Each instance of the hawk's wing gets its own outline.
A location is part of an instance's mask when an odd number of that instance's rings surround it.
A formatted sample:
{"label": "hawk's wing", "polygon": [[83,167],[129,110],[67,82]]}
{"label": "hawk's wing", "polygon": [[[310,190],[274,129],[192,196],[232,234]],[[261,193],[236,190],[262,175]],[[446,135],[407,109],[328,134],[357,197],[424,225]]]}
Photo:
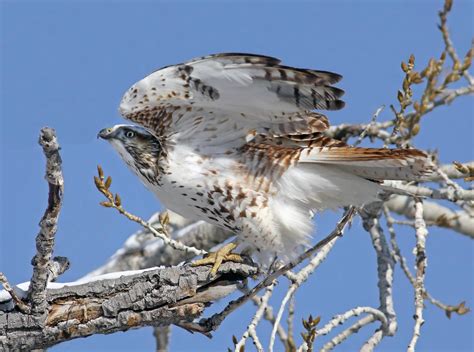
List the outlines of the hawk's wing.
{"label": "hawk's wing", "polygon": [[300,151],[298,162],[307,163],[332,164],[364,177],[375,179],[410,179],[429,169],[429,162],[425,154],[417,150],[353,148],[342,142],[326,137],[322,134],[330,125],[324,115],[309,111],[316,109],[337,110],[345,105],[339,98],[345,93],[332,85],[340,80],[341,76],[331,72],[294,68],[281,65],[278,59],[265,56],[229,53],[213,55],[192,60],[185,63],[166,67],[156,71],[135,84],[125,94],[120,105],[120,110],[123,116],[145,127],[159,138],[173,137],[174,142],[184,143],[203,152],[207,149],[224,151],[231,147],[241,146],[251,141],[258,148],[259,144]]}
{"label": "hawk's wing", "polygon": [[326,129],[327,119],[319,114],[308,114],[309,109],[341,109],[345,104],[339,99],[343,94],[343,90],[331,86],[342,78],[339,74],[328,72],[293,68],[281,65],[278,59],[265,56],[229,53],[213,55],[192,60],[185,63],[159,69],[135,84],[125,94],[120,105],[120,111],[123,116],[147,128],[158,137],[174,136],[189,143],[197,140],[201,146],[207,144],[246,143],[245,138],[258,133],[281,134],[307,134]]}

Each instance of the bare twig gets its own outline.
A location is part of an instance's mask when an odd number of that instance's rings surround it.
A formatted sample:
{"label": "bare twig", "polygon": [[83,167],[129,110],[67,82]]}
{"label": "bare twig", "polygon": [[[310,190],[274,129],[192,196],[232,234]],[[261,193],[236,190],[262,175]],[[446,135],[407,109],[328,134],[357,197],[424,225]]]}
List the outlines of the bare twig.
{"label": "bare twig", "polygon": [[239,352],[239,351],[243,350],[246,341],[248,337],[252,338],[256,348],[259,352],[264,350],[259,340],[256,332],[256,328],[263,316],[266,309],[268,305],[268,302],[273,292],[274,287],[276,283],[272,283],[266,290],[262,297],[260,298],[259,307],[256,312],[251,322],[248,326],[242,337],[235,346],[235,351]]}
{"label": "bare twig", "polygon": [[383,110],[385,106],[383,105],[382,104],[374,113],[370,122],[360,134],[359,136],[353,145],[356,146],[360,144],[361,143],[368,133],[372,126],[374,126],[379,115]]}
{"label": "bare twig", "polygon": [[445,45],[445,50],[451,58],[455,67],[461,70],[461,72],[471,86],[474,85],[474,81],[473,77],[468,74],[467,68],[470,66],[464,67],[461,62],[452,42],[447,25],[447,21],[448,15],[451,10],[452,6],[452,0],[446,0],[443,9],[439,12],[440,22],[439,28],[442,34]]}
{"label": "bare twig", "polygon": [[[98,176],[94,176],[94,181],[97,188],[108,200],[100,203],[102,206],[115,209],[130,220],[139,224],[161,239],[166,244],[177,250],[179,250],[196,255],[204,255],[209,252],[193,247],[184,245],[178,241],[171,239],[165,228],[161,222],[162,227],[158,230],[145,221],[141,218],[135,215],[130,213],[123,208],[121,198],[118,194],[113,195],[109,189],[113,180],[110,176],[105,179],[102,169],[99,165],[98,168]],[[163,221],[161,217],[159,221]]]}
{"label": "bare twig", "polygon": [[46,210],[40,223],[40,231],[36,238],[36,246],[37,252],[32,260],[33,268],[33,273],[28,294],[28,298],[30,302],[33,313],[42,313],[46,307],[46,288],[50,273],[50,269],[52,264],[51,260],[54,244],[54,240],[57,229],[57,223],[61,207],[64,184],[61,167],[62,161],[59,153],[60,147],[57,140],[55,130],[46,126],[40,131],[39,143],[42,147],[46,160],[46,173],[45,177],[48,183],[49,189],[48,205]]}
{"label": "bare twig", "polygon": [[[437,170],[442,171],[448,178],[453,179],[466,178],[474,176],[474,161],[470,161],[465,163],[453,162],[455,163],[439,166]],[[434,172],[430,174],[422,177],[420,181],[439,181],[443,179],[443,178],[438,172]]]}
{"label": "bare twig", "polygon": [[[386,219],[387,225],[388,230],[390,235],[390,241],[393,251],[392,255],[395,261],[399,263],[402,270],[409,281],[415,288],[415,278],[412,274],[408,266],[406,259],[402,254],[397,242],[396,233],[392,224],[396,223],[394,218],[391,216],[389,211],[386,205],[384,205],[384,214]],[[471,310],[465,306],[465,302],[461,302],[461,303],[455,306],[446,304],[434,298],[425,288],[424,298],[437,307],[445,311],[446,315],[450,318],[452,313],[460,315],[466,314]],[[413,222],[413,228],[415,225]]]}
{"label": "bare twig", "polygon": [[362,314],[369,314],[374,316],[374,319],[381,321],[382,326],[386,328],[388,323],[387,318],[383,312],[377,309],[370,307],[356,307],[342,314],[334,316],[325,326],[317,330],[317,335],[325,335],[329,334],[332,330],[342,324],[349,319],[356,316],[360,316]]}
{"label": "bare twig", "polygon": [[275,336],[281,319],[285,308],[289,300],[293,298],[296,291],[309,277],[315,270],[324,261],[334,245],[338,237],[335,237],[332,241],[328,242],[326,246],[325,246],[312,258],[308,264],[295,275],[292,275],[292,282],[283,299],[280,306],[272,331],[270,338],[269,351],[272,351],[275,340]]}
{"label": "bare twig", "polygon": [[[294,339],[294,319],[296,300],[295,295],[293,295],[290,299],[289,305],[288,309],[287,324],[288,337],[286,343],[284,344],[286,350],[294,351],[296,349]],[[277,327],[277,331],[278,333],[278,329]]]}
{"label": "bare twig", "polygon": [[[275,324],[275,319],[276,319],[273,312],[273,308],[271,305],[267,305],[266,309],[264,311],[264,319],[268,321],[272,326]],[[285,346],[292,343],[293,342],[289,340],[289,338],[287,334],[281,325],[279,325],[277,329],[278,337],[279,335],[280,340]],[[258,307],[260,307],[262,297],[257,295],[251,298],[252,302]],[[248,293],[249,290],[247,288],[246,290],[242,289],[241,292]]]}
{"label": "bare twig", "polygon": [[383,141],[384,143],[389,144],[393,143],[393,139],[391,139],[391,135],[387,130],[394,125],[394,121],[390,120],[391,121],[377,122],[372,122],[368,124],[343,124],[331,126],[325,134],[333,138],[346,141],[352,137],[359,137],[361,133],[365,133],[365,136],[371,139],[377,138]]}
{"label": "bare twig", "polygon": [[294,294],[299,286],[299,285],[292,284],[285,295],[282,301],[275,320],[270,337],[270,339],[268,351],[271,352],[273,351],[274,344],[278,326],[280,325],[280,322],[282,318],[283,313],[285,309],[286,305],[291,298],[294,297]]}
{"label": "bare twig", "polygon": [[[445,183],[445,184],[451,188],[457,193],[461,193],[466,192],[459,184],[449,178],[444,171],[439,168],[438,167],[437,172]],[[455,197],[461,199],[468,198],[465,200],[473,200],[474,198],[473,196],[469,197],[465,197],[463,198],[462,195],[455,195]]]}
{"label": "bare twig", "polygon": [[370,314],[360,319],[355,323],[351,326],[337,335],[328,342],[321,348],[320,352],[328,352],[354,334],[358,333],[361,328],[370,324],[376,320],[374,315]]}

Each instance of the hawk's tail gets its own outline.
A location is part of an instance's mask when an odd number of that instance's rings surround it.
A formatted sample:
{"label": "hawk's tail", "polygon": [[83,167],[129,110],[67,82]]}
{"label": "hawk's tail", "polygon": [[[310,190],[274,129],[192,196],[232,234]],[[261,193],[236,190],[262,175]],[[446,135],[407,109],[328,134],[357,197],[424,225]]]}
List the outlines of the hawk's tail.
{"label": "hawk's tail", "polygon": [[422,151],[415,149],[397,149],[375,148],[361,148],[345,146],[343,147],[326,147],[308,148],[302,152],[299,161],[303,163],[312,163],[332,165],[343,171],[354,174],[363,178],[380,181],[387,180],[414,180],[433,171],[433,165],[429,157]]}

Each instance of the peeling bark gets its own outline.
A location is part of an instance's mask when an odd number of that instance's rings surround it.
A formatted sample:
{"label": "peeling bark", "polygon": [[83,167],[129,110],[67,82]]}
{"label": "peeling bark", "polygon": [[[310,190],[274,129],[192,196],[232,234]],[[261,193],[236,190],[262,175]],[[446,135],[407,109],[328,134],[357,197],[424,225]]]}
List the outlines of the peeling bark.
{"label": "peeling bark", "polygon": [[8,312],[0,312],[0,350],[28,350],[46,348],[64,341],[96,334],[106,334],[148,326],[164,326],[189,322],[201,316],[205,308],[215,300],[233,291],[229,289],[229,282],[233,283],[230,288],[236,288],[242,280],[258,273],[256,266],[248,264],[224,263],[219,270],[217,279],[209,281],[209,267],[192,267],[188,265],[182,266],[147,270],[137,274],[123,276],[113,279],[105,279],[72,286],[67,286],[57,289],[46,289],[45,313],[36,315],[24,314],[16,308]]}

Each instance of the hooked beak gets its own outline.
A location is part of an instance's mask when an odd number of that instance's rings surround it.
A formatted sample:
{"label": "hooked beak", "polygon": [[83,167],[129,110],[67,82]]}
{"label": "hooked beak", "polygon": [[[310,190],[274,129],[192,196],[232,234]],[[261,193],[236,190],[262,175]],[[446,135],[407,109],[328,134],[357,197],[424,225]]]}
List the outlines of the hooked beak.
{"label": "hooked beak", "polygon": [[97,138],[101,138],[106,140],[112,138],[113,136],[113,129],[111,128],[105,128],[101,130],[100,131],[97,136]]}

